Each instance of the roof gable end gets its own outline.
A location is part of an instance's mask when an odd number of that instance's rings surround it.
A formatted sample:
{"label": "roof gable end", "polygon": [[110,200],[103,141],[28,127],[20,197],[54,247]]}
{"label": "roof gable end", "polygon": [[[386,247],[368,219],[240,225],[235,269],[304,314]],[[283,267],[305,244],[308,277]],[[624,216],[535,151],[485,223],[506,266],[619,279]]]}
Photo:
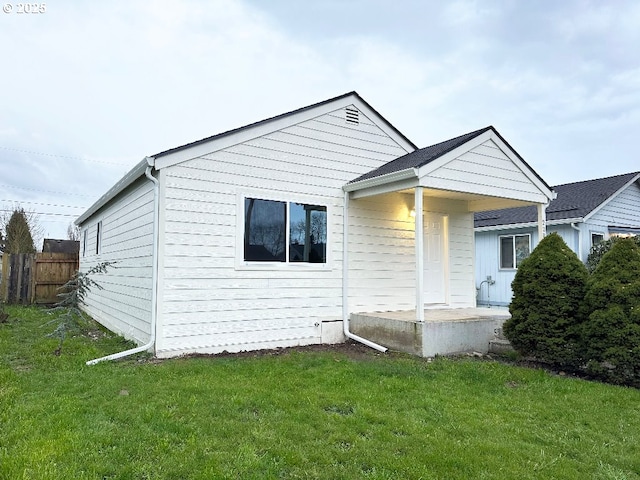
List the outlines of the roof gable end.
{"label": "roof gable end", "polygon": [[311,105],[289,112],[272,117],[187,144],[153,155],[155,169],[164,168],[250,140],[320,116],[338,109],[354,106],[379,127],[406,151],[411,151],[417,148],[414,144],[354,91]]}

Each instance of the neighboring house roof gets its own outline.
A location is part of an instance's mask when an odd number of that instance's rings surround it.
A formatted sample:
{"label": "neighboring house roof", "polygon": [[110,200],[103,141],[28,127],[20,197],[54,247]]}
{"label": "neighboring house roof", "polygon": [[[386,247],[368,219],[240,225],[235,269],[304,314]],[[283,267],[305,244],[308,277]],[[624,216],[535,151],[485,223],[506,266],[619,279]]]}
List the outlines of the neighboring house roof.
{"label": "neighboring house roof", "polygon": [[[149,166],[158,169],[168,166],[174,157],[179,158],[183,154],[197,156],[198,149],[206,149],[209,142],[222,142],[234,136],[240,137],[250,135],[253,128],[256,132],[263,128],[279,128],[282,123],[290,119],[293,121],[308,114],[312,115],[314,109],[331,108],[335,102],[337,108],[346,102],[352,102],[378,117],[387,130],[393,133],[400,142],[404,144],[405,151],[416,149],[416,145],[412,142],[370,105],[369,105],[357,92],[353,91],[336,97],[244,126],[174,148],[160,152],[150,157],[146,157],[136,165],[107,192],[94,203],[90,208],[74,221],[75,225],[81,225],[95,213],[126,188],[144,175]],[[192,149],[195,153],[185,151]]]}
{"label": "neighboring house roof", "polygon": [[488,126],[481,129],[423,148],[414,151],[391,161],[351,181],[352,183],[408,169],[413,168],[419,168],[437,159],[477,137],[490,130],[494,132],[533,173],[547,188],[551,188],[546,183],[506,141],[493,126]]}
{"label": "neighboring house roof", "polygon": [[72,240],[50,239],[44,239],[43,244],[42,252],[51,253],[62,253],[75,254],[79,253],[80,249],[80,242]]}
{"label": "neighboring house roof", "polygon": [[[552,187],[557,195],[556,199],[552,200],[546,210],[546,219],[561,224],[563,220],[572,221],[585,218],[592,214],[619,192],[634,182],[640,180],[640,172],[632,172],[625,174],[603,178],[565,184]],[[533,223],[537,222],[537,210],[535,206],[529,206],[475,213],[475,228]]]}

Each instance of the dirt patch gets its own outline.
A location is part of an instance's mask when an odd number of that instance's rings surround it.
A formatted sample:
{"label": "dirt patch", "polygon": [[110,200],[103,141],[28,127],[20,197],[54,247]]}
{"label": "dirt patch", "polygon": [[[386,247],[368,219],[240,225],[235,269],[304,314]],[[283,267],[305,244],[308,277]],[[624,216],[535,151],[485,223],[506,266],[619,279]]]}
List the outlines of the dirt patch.
{"label": "dirt patch", "polygon": [[[368,360],[375,357],[382,356],[393,355],[393,353],[383,353],[359,343],[350,341],[339,344],[319,344],[282,348],[268,349],[248,351],[244,351],[233,353],[225,351],[217,354],[204,354],[196,353],[183,355],[178,358],[182,359],[201,358],[255,358],[288,355],[298,352],[303,353],[315,352],[332,353],[345,356],[353,360]],[[143,361],[149,363],[160,363],[165,360],[171,359],[161,359],[154,357],[149,357]]]}

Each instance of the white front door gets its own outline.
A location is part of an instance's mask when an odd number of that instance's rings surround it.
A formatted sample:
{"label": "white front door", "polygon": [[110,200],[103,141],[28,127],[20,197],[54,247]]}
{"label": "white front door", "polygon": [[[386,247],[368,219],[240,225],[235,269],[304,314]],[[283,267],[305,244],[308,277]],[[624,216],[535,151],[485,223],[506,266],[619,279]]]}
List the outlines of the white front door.
{"label": "white front door", "polygon": [[428,212],[424,212],[424,275],[425,305],[444,304],[448,303],[446,296],[447,260],[446,250],[447,232],[447,219],[444,215]]}

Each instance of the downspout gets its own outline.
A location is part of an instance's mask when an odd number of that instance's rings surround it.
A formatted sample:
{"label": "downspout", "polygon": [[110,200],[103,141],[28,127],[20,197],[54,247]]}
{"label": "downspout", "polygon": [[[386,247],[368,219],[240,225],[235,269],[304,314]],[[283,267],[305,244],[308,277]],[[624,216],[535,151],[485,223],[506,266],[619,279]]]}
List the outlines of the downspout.
{"label": "downspout", "polygon": [[344,191],[343,218],[343,275],[342,290],[343,296],[342,300],[343,308],[343,329],[345,337],[349,338],[382,352],[386,352],[387,348],[368,340],[354,334],[349,331],[349,319],[348,296],[348,218],[349,192]]}
{"label": "downspout", "polygon": [[152,254],[152,286],[151,307],[150,338],[148,342],[141,346],[102,357],[95,359],[86,362],[86,365],[94,365],[100,362],[114,360],[149,350],[155,345],[156,337],[157,303],[158,254],[159,218],[159,181],[150,173],[152,172],[154,159],[147,157],[148,165],[145,172],[145,176],[153,183],[154,193],[153,241]]}
{"label": "downspout", "polygon": [[570,222],[570,227],[578,232],[578,246],[577,244],[578,252],[578,256],[581,261],[583,261],[582,258],[582,237],[580,228],[575,224],[578,222],[572,222],[571,224]]}

